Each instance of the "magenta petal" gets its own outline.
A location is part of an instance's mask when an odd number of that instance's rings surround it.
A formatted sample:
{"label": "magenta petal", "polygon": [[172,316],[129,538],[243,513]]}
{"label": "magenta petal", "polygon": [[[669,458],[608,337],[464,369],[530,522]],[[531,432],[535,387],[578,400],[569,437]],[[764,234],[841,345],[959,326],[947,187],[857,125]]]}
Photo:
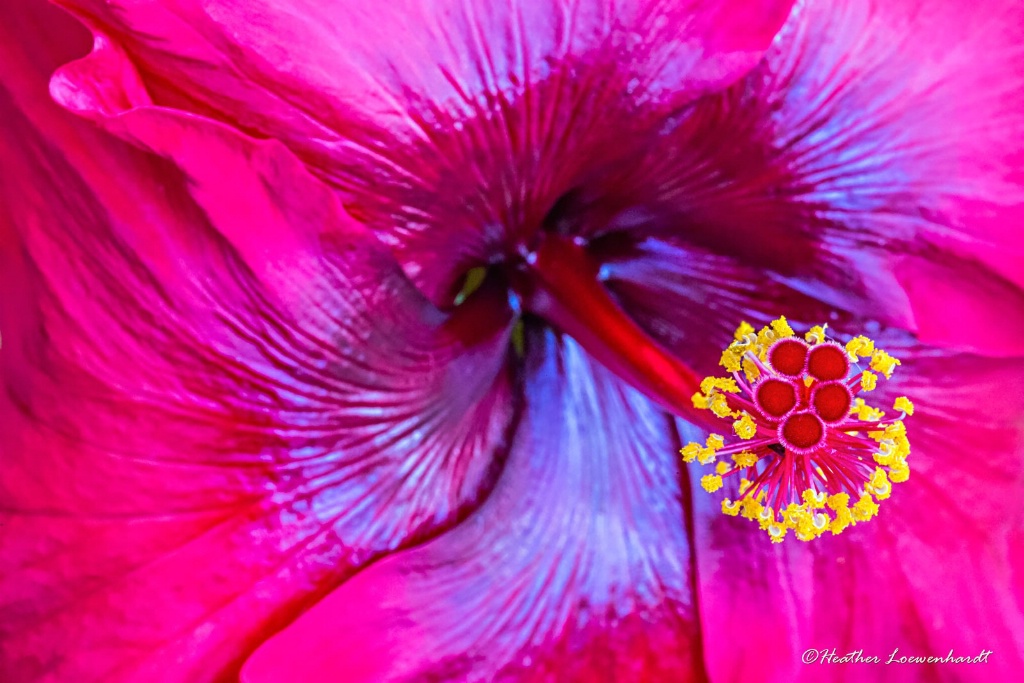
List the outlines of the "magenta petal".
{"label": "magenta petal", "polygon": [[[1014,357],[1024,356],[1024,277],[1016,283],[998,273],[1004,264],[997,255],[984,265],[973,259],[944,254],[927,257],[907,257],[899,260],[895,274],[901,288],[912,303],[918,336],[923,340],[953,348],[981,350],[987,355]],[[1012,261],[1015,257],[1011,244],[1003,254],[1003,259]],[[1021,219],[1007,217],[1008,222]]]}
{"label": "magenta petal", "polygon": [[[624,164],[593,193],[604,200],[594,229],[628,229],[728,255],[850,313],[918,331],[924,341],[968,352],[1010,356],[1024,351],[1024,239],[1019,228],[1024,216],[1024,6],[1014,0],[927,2],[912,0],[872,3],[845,1],[800,3],[759,66],[732,88],[703,99],[671,123],[646,157],[634,164]],[[945,307],[957,288],[967,290]]]}
{"label": "magenta petal", "polygon": [[692,96],[733,81],[756,63],[789,12],[790,0],[722,0],[667,3],[656,0],[632,0],[612,6],[598,0],[476,3],[459,0],[410,0],[370,4],[348,0],[255,1],[241,4],[227,0],[59,0],[92,28],[113,37],[138,66],[157,102],[217,115],[239,128],[281,139],[328,173],[361,145],[351,142],[376,128],[398,139],[410,140],[430,135],[425,115],[433,109],[472,110],[483,98],[517,90],[546,78],[559,63],[590,60],[596,51],[614,49],[650,94],[669,99]]}
{"label": "magenta petal", "polygon": [[45,3],[16,4],[0,28],[0,162],[5,170],[0,186],[0,458],[0,678],[7,681],[197,682],[229,679],[251,649],[364,563],[448,527],[473,506],[491,485],[513,405],[504,360],[508,332],[500,315],[473,340],[416,292],[384,249],[340,210],[334,198],[280,144],[256,143],[219,124],[154,108],[136,109],[108,120],[167,158],[141,152],[52,105],[45,80],[51,70],[88,45],[88,36]]}
{"label": "magenta petal", "polygon": [[[722,345],[731,339],[740,321],[761,325],[783,314],[796,325],[809,326],[826,323],[838,329],[863,328],[865,321],[833,308],[821,291],[807,291],[733,255],[725,255],[678,240],[651,237],[625,247],[618,246],[602,255],[604,282],[631,315],[664,346],[692,367],[710,369],[719,367]],[[856,295],[849,291],[846,296],[851,299]]]}
{"label": "magenta petal", "polygon": [[[684,104],[709,91],[732,83],[756,64],[789,11],[790,0],[719,0],[675,2],[629,0],[612,4],[596,1],[467,2],[463,0],[407,0],[383,3],[256,0],[252,2],[173,0],[62,0],[74,13],[125,55],[156,103],[200,113],[258,136],[280,139],[317,173],[343,192],[348,210],[383,236],[421,290],[440,303],[465,270],[501,257],[516,239],[528,238],[558,201],[584,183],[596,165],[614,164],[630,144],[642,143]],[[100,92],[121,68],[103,68],[90,75]]]}
{"label": "magenta petal", "polygon": [[910,481],[897,485],[875,520],[806,544],[771,545],[762,535],[752,533],[746,520],[722,516],[710,499],[697,507],[694,539],[702,607],[702,628],[711,679],[819,682],[851,680],[852,671],[871,680],[884,665],[801,663],[801,657],[808,648],[835,650],[838,656],[857,651],[886,660],[897,647],[902,655],[965,656],[994,651],[987,665],[905,665],[886,674],[899,681],[980,681],[1013,678],[1024,666],[1020,639],[1024,629],[1024,594],[1015,572],[1014,544],[1021,536],[1021,483],[1024,473],[1024,362],[939,353],[922,347],[890,349],[904,360],[891,387],[868,395],[888,409],[895,395],[908,395],[917,406],[907,422],[912,444]]}
{"label": "magenta petal", "polygon": [[530,337],[525,384],[527,402],[503,476],[488,501],[460,526],[429,544],[384,560],[356,576],[259,649],[243,668],[244,683],[267,683],[283,681],[532,680],[645,682],[701,679],[702,663],[693,610],[692,578],[680,488],[680,471],[670,454],[679,448],[669,419],[587,357],[573,341],[540,332]]}

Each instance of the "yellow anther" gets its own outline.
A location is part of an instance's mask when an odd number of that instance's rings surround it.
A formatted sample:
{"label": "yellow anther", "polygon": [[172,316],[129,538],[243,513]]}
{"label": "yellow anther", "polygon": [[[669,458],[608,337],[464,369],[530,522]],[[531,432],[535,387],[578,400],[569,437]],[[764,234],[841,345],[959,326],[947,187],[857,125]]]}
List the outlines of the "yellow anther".
{"label": "yellow anther", "polygon": [[737,372],[741,370],[741,362],[743,358],[743,354],[730,347],[723,352],[720,361],[720,365],[724,367],[728,372]]}
{"label": "yellow anther", "polygon": [[735,517],[740,513],[742,506],[742,501],[730,501],[728,498],[722,501],[721,509],[724,514]]}
{"label": "yellow anther", "polygon": [[755,348],[751,349],[761,360],[765,360],[766,356],[766,349],[781,337],[774,330],[767,326],[761,329],[757,335]]}
{"label": "yellow anther", "polygon": [[741,370],[745,353],[750,349],[758,354],[757,339],[754,328],[744,321],[737,329],[735,335],[735,341],[726,348],[721,357],[720,364],[730,372],[737,372]]}
{"label": "yellow anther", "polygon": [[836,515],[830,524],[830,529],[833,535],[836,535],[840,533],[853,523],[853,515],[848,507],[843,507],[835,511]]}
{"label": "yellow anther", "polygon": [[894,405],[894,409],[903,411],[908,415],[913,415],[914,411],[914,405],[907,397],[901,396],[896,399]]}
{"label": "yellow anther", "polygon": [[692,400],[694,407],[698,409],[707,409],[710,407],[710,403],[707,397],[702,393],[698,392],[693,395]]}
{"label": "yellow anther", "polygon": [[741,502],[742,508],[741,513],[743,517],[750,520],[754,520],[758,519],[763,510],[763,505],[758,501],[751,498],[744,498]]}
{"label": "yellow anther", "polygon": [[894,442],[906,439],[906,430],[905,425],[901,420],[897,420],[880,431],[874,430],[868,433],[870,437],[880,442],[887,440]]}
{"label": "yellow anther", "polygon": [[711,411],[718,417],[723,418],[733,416],[733,411],[729,408],[727,400],[724,394],[716,393],[711,397],[710,407]]}
{"label": "yellow anther", "polygon": [[795,503],[790,503],[786,508],[782,510],[781,514],[784,525],[794,528],[798,526],[799,522],[806,516],[806,511],[804,507]]}
{"label": "yellow anther", "polygon": [[774,331],[778,338],[790,337],[794,336],[794,332],[786,320],[785,316],[780,316],[779,318],[771,322],[770,325],[773,331]]}
{"label": "yellow anther", "polygon": [[733,460],[738,467],[749,467],[755,465],[759,458],[755,454],[748,451],[743,451],[734,455],[733,456]]}
{"label": "yellow anther", "polygon": [[805,340],[812,344],[817,344],[822,343],[825,339],[825,335],[827,324],[822,326],[813,326],[805,335]]}
{"label": "yellow anther", "polygon": [[707,439],[705,447],[693,442],[689,443],[680,450],[684,462],[690,463],[696,460],[704,465],[712,463],[716,458],[716,452],[724,446],[724,437],[717,434],[710,434]]}
{"label": "yellow anther", "polygon": [[745,478],[740,480],[739,491],[740,495],[744,495],[749,490],[752,485],[751,481]]}
{"label": "yellow anther", "polygon": [[703,379],[700,385],[701,391],[707,394],[711,394],[715,389],[729,393],[739,393],[740,389],[737,385],[735,380],[731,378],[723,378],[710,376]]}
{"label": "yellow anther", "polygon": [[829,527],[830,518],[824,513],[820,512],[815,514],[806,514],[802,516],[796,528],[796,533],[799,540],[806,541],[810,541],[824,533]]}
{"label": "yellow anther", "polygon": [[877,385],[878,377],[877,375],[869,371],[864,371],[861,376],[861,382],[860,382],[862,390],[867,391],[871,391],[875,389]]}
{"label": "yellow anther", "polygon": [[825,492],[815,492],[812,490],[808,489],[803,492],[802,497],[803,500],[808,509],[822,509],[825,507],[828,496]]}
{"label": "yellow anther", "polygon": [[728,463],[723,461],[717,463],[715,472],[720,475],[724,475],[732,469]]}
{"label": "yellow anther", "polygon": [[864,492],[859,500],[851,509],[853,518],[858,521],[868,521],[878,513],[878,506],[874,501],[870,493]]}
{"label": "yellow anther", "polygon": [[891,465],[889,471],[889,477],[892,483],[901,483],[905,482],[909,479],[910,471],[909,466],[905,460],[899,460]]}
{"label": "yellow anther", "polygon": [[769,535],[772,543],[781,543],[784,539],[788,530],[786,527],[776,524],[770,524],[765,527]]}
{"label": "yellow anther", "polygon": [[870,357],[875,350],[873,340],[865,336],[861,335],[853,338],[846,345],[846,351],[851,360],[855,361],[860,357]]}
{"label": "yellow anther", "polygon": [[897,420],[887,427],[884,430],[887,437],[895,439],[901,438],[905,438],[906,434],[906,427],[902,420]]}
{"label": "yellow anther", "polygon": [[849,495],[846,493],[838,493],[828,497],[826,503],[829,508],[837,512],[848,507],[849,503]]}
{"label": "yellow anther", "polygon": [[891,378],[896,366],[901,365],[900,361],[884,351],[880,349],[876,349],[871,356],[870,368],[883,374],[887,379]]}
{"label": "yellow anther", "polygon": [[880,468],[877,468],[866,486],[866,490],[875,496],[879,500],[885,500],[891,495],[891,485],[885,471]]}
{"label": "yellow anther", "polygon": [[691,463],[695,461],[703,449],[700,444],[691,442],[679,450],[684,462]]}
{"label": "yellow anther", "polygon": [[853,405],[851,408],[851,414],[855,414],[861,421],[878,421],[884,417],[884,412],[866,404],[864,400],[858,397],[854,399]]}
{"label": "yellow anther", "polygon": [[883,439],[879,445],[879,449],[873,456],[876,463],[886,466],[890,466],[896,461],[898,457],[895,444],[891,439]]}
{"label": "yellow anther", "polygon": [[746,377],[749,382],[755,382],[760,376],[760,370],[757,366],[751,359],[744,357],[741,364]]}
{"label": "yellow anther", "polygon": [[734,337],[736,341],[742,341],[749,335],[755,333],[755,328],[748,323],[744,321],[741,322],[736,331]]}
{"label": "yellow anther", "polygon": [[818,530],[819,534],[824,532],[828,528],[830,519],[828,515],[822,511],[812,516],[812,525]]}
{"label": "yellow anther", "polygon": [[739,420],[734,421],[733,428],[736,434],[741,438],[745,440],[751,439],[756,433],[757,429],[756,425],[750,415],[744,412]]}
{"label": "yellow anther", "polygon": [[[882,431],[868,432],[870,436],[879,442],[879,449],[874,455],[875,462],[881,465],[890,467],[890,478],[892,482],[906,481],[906,477],[909,476],[909,470],[904,471],[906,458],[910,453],[910,443],[906,436],[905,427],[901,421],[897,421]],[[904,463],[899,469],[900,474],[897,475],[897,463]]]}
{"label": "yellow anther", "polygon": [[722,477],[716,474],[710,474],[702,477],[701,480],[701,486],[710,493],[713,493],[722,488],[723,484]]}

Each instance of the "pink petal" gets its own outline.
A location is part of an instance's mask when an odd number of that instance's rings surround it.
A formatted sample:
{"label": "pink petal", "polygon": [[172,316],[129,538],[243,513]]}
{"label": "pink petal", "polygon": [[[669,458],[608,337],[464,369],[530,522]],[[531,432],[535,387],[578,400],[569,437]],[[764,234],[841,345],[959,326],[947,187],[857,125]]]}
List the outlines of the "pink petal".
{"label": "pink petal", "polygon": [[[719,367],[722,348],[731,340],[739,322],[744,321],[760,326],[782,315],[804,329],[824,322],[838,329],[864,329],[867,324],[878,330],[878,323],[835,309],[821,291],[809,291],[758,267],[752,266],[736,255],[725,255],[678,240],[652,237],[626,246],[612,244],[605,255],[599,240],[592,247],[603,262],[602,271],[605,283],[628,312],[663,346],[692,367],[703,369],[704,375],[713,374]],[[860,299],[861,307],[867,306],[867,299]]]}
{"label": "pink petal", "polygon": [[294,143],[315,158],[343,160],[360,126],[378,127],[400,138],[411,139],[425,134],[420,116],[432,108],[470,109],[481,96],[520,89],[547,77],[563,62],[592,59],[597,51],[614,47],[647,89],[667,99],[691,99],[696,93],[730,82],[754,65],[787,15],[791,3],[779,0],[736,2],[630,0],[614,7],[592,0],[481,5],[450,0],[428,2],[413,0],[368,5],[350,0],[233,3],[224,1],[164,0],[60,0],[62,4],[95,29],[114,36],[140,67],[147,87],[158,101],[215,112],[239,127]]}
{"label": "pink petal", "polygon": [[[817,681],[874,679],[887,676],[900,681],[981,681],[1013,678],[1024,664],[1021,635],[1024,631],[1024,600],[1014,572],[1013,543],[1021,535],[1020,503],[1024,473],[1024,362],[939,353],[920,346],[892,352],[905,360],[889,388],[866,396],[889,409],[894,395],[908,395],[916,405],[915,415],[907,420],[912,445],[910,481],[897,485],[875,520],[807,544],[772,545],[745,520],[723,516],[709,497],[696,490],[695,537],[703,635],[710,676],[716,680]],[[946,656],[952,647],[955,656],[977,656],[984,650],[993,651],[988,664],[883,665],[896,648],[901,655]],[[862,650],[862,656],[879,656],[883,664],[829,664],[821,658],[822,649],[840,656]],[[818,660],[808,666],[800,660],[808,647],[818,651]]]}
{"label": "pink petal", "polygon": [[[622,154],[624,142],[661,126],[665,117],[700,94],[731,83],[756,64],[789,11],[790,0],[630,0],[612,5],[594,0],[484,3],[460,0],[407,0],[373,3],[350,0],[261,0],[246,3],[190,0],[60,0],[100,35],[119,46],[140,72],[139,81],[157,103],[209,115],[258,136],[281,139],[320,175],[343,190],[349,210],[384,236],[419,287],[439,303],[464,270],[501,256],[513,238],[537,229],[547,212],[587,177],[595,162],[611,163]],[[80,68],[79,80],[92,79],[101,90],[116,69]]]}
{"label": "pink petal", "polygon": [[702,678],[702,665],[694,619],[690,564],[677,464],[671,455],[679,447],[669,419],[587,357],[573,341],[542,332],[529,336],[525,389],[528,399],[503,476],[488,501],[459,527],[426,545],[386,559],[356,576],[259,649],[242,670],[244,683],[290,680],[404,681],[409,680],[687,681]]}
{"label": "pink petal", "polygon": [[508,325],[502,298],[483,302],[497,317],[475,316],[471,329],[427,304],[375,240],[340,210],[335,199],[280,144],[255,142],[208,120],[147,106],[108,118],[108,123],[166,157],[139,152],[51,104],[45,78],[56,65],[88,47],[88,35],[44,3],[18,2],[0,27],[0,162],[5,170],[0,187],[0,454],[0,679],[10,681],[227,681],[250,650],[360,566],[404,545],[432,536],[456,521],[490,489],[513,406],[504,360]]}
{"label": "pink petal", "polygon": [[1024,212],[1024,6],[1012,0],[866,3],[853,1],[800,4],[759,67],[727,91],[705,98],[668,124],[664,133],[637,162],[624,163],[588,191],[595,205],[577,220],[595,234],[619,229],[666,239],[731,257],[845,311],[918,331],[924,341],[964,351],[1006,356],[1024,353],[1024,242],[1019,228]]}

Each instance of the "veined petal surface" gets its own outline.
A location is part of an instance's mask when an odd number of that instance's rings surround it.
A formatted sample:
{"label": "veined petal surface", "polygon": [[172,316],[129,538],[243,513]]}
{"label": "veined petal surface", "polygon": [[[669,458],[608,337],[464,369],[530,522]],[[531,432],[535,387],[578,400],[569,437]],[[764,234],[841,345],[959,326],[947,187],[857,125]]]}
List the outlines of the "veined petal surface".
{"label": "veined petal surface", "polygon": [[482,2],[467,0],[408,0],[371,4],[350,0],[260,0],[243,4],[218,0],[61,0],[65,6],[123,54],[124,66],[101,68],[93,60],[79,66],[79,77],[104,90],[112,74],[137,69],[137,94],[160,104],[208,115],[257,136],[280,139],[341,192],[348,210],[383,237],[419,288],[435,301],[444,303],[461,272],[501,257],[538,228],[548,213],[587,179],[596,164],[607,165],[645,139],[671,112],[700,95],[735,81],[757,63],[789,11],[791,0],[625,0],[561,0]]}
{"label": "veined petal surface", "polygon": [[525,379],[526,404],[503,477],[487,502],[455,530],[421,547],[391,557],[363,571],[258,650],[243,669],[243,683],[270,683],[289,676],[301,680],[329,680],[343,673],[349,681],[614,681],[618,683],[704,680],[703,665],[695,619],[692,566],[688,546],[679,467],[663,452],[678,449],[671,419],[592,360],[574,342],[546,331],[529,335]]}
{"label": "veined petal surface", "polygon": [[332,194],[278,143],[255,142],[218,123],[150,106],[111,115],[111,124],[147,142],[161,157],[132,148],[54,105],[46,92],[49,70],[88,48],[88,35],[46,4],[18,2],[3,28],[0,109],[2,113],[0,205],[0,388],[0,676],[6,681],[228,681],[245,653],[365,562],[452,525],[488,490],[497,471],[515,405],[505,363],[508,328],[502,295],[470,326],[437,310],[408,282],[385,248],[343,212]]}

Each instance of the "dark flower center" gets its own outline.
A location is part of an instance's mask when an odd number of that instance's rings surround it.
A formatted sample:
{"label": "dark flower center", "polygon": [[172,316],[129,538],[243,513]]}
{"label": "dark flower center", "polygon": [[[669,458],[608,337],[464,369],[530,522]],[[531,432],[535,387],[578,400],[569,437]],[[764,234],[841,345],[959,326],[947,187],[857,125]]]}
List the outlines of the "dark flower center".
{"label": "dark flower center", "polygon": [[[459,282],[452,301],[459,309],[467,306],[492,286],[505,288],[509,309],[521,319],[538,318],[570,336],[600,362],[656,402],[677,415],[686,415],[706,423],[707,415],[694,409],[691,396],[700,388],[698,375],[658,343],[625,312],[600,280],[600,261],[588,248],[584,240],[560,234],[557,220],[552,228],[536,232],[529,245],[521,245],[515,254],[486,268],[472,268]],[[520,323],[513,327],[513,347],[523,337]]]}

